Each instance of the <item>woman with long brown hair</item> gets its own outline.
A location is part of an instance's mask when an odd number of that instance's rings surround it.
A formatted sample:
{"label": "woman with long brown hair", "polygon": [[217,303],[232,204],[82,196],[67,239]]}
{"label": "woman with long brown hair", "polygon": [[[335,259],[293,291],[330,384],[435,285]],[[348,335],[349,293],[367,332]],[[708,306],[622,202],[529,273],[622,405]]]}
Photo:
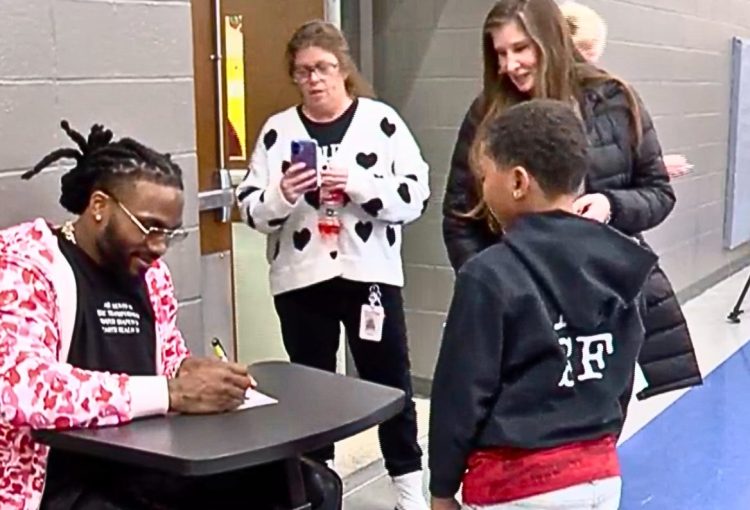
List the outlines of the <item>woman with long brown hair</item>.
{"label": "woman with long brown hair", "polygon": [[[488,213],[478,188],[482,176],[473,174],[469,164],[471,148],[484,121],[513,105],[534,98],[549,98],[568,102],[578,113],[584,124],[591,146],[587,176],[575,209],[584,217],[606,223],[622,233],[636,238],[646,247],[642,233],[662,223],[674,207],[676,198],[663,163],[661,149],[653,123],[641,100],[628,84],[585,60],[575,48],[567,24],[554,0],[501,0],[495,4],[486,17],[482,34],[484,69],[483,91],[473,102],[460,128],[452,159],[443,208],[443,235],[451,263],[456,272],[472,256],[497,242],[502,230]],[[651,274],[644,288],[646,340],[638,358],[649,386],[637,395],[642,398],[677,389],[700,384],[702,380],[687,325],[672,287],[663,271],[657,267]],[[627,405],[628,395],[623,395],[623,408]]]}
{"label": "woman with long brown hair", "polygon": [[[270,282],[285,348],[292,362],[334,372],[342,322],[351,352],[361,378],[404,390],[407,402],[400,413],[380,426],[379,437],[386,468],[397,490],[397,510],[427,510],[422,488],[422,453],[417,441],[416,409],[413,401],[406,325],[402,289],[404,279],[401,255],[402,225],[419,219],[429,196],[428,167],[408,127],[394,109],[372,98],[372,89],[358,72],[343,34],[329,22],[311,21],[300,27],[288,42],[286,56],[289,75],[300,92],[301,103],[270,117],[262,128],[246,178],[237,189],[242,213],[248,225],[268,236],[267,258],[270,265]],[[333,446],[312,455],[318,460],[333,460]],[[303,159],[298,157],[303,147],[308,151]]]}

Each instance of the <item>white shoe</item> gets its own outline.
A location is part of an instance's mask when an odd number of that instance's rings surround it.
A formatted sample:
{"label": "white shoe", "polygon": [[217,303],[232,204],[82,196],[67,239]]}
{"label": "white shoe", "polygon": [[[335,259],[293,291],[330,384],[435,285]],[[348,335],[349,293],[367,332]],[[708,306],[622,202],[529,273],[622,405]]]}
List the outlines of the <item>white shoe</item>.
{"label": "white shoe", "polygon": [[421,470],[392,478],[393,483],[397,493],[397,499],[396,510],[429,510],[429,506],[425,499],[423,491],[423,473]]}

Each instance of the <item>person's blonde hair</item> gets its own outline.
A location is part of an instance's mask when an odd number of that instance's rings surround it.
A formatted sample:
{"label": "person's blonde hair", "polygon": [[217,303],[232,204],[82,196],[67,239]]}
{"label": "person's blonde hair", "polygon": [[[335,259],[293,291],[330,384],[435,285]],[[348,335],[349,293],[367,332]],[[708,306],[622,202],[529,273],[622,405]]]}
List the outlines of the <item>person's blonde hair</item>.
{"label": "person's blonde hair", "polygon": [[[575,48],[568,25],[555,0],[499,0],[490,10],[485,20],[482,33],[482,46],[484,69],[483,90],[477,108],[473,113],[478,116],[479,126],[471,147],[469,161],[477,186],[478,203],[467,213],[458,212],[458,216],[479,219],[489,219],[490,215],[482,195],[481,184],[482,177],[477,162],[481,153],[481,142],[485,125],[493,118],[515,104],[534,98],[547,98],[570,102],[572,107],[577,107],[585,89],[610,81],[617,82],[625,94],[631,119],[631,145],[635,148],[640,145],[642,131],[640,111],[635,94],[626,82],[587,62]],[[530,96],[522,93],[515,87],[508,76],[500,73],[500,65],[492,38],[493,31],[512,21],[517,22],[531,40],[537,52],[538,60],[534,88]]]}
{"label": "person's blonde hair", "polygon": [[595,11],[591,8],[587,6],[571,0],[568,0],[561,5],[560,9],[568,25],[573,40],[576,45],[583,41],[591,41],[595,48],[596,54],[600,57],[604,50],[606,44],[607,32],[607,25],[603,18]]}
{"label": "person's blonde hair", "polygon": [[287,45],[285,56],[290,79],[293,75],[296,56],[298,52],[306,48],[315,47],[322,49],[335,55],[339,63],[340,71],[346,75],[345,82],[345,87],[348,94],[353,97],[376,97],[373,88],[367,80],[360,73],[351,55],[349,44],[340,30],[334,24],[321,20],[312,20],[302,25],[294,32]]}

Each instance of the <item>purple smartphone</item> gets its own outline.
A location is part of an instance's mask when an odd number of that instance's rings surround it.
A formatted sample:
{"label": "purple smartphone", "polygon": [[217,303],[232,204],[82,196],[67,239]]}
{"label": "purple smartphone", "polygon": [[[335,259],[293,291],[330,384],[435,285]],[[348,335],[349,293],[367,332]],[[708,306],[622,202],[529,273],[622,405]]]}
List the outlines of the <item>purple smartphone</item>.
{"label": "purple smartphone", "polygon": [[[305,163],[306,168],[311,169],[318,170],[317,163],[318,146],[316,140],[293,140],[291,143],[291,163],[295,164],[300,162]],[[320,178],[319,173],[318,175],[318,181]]]}

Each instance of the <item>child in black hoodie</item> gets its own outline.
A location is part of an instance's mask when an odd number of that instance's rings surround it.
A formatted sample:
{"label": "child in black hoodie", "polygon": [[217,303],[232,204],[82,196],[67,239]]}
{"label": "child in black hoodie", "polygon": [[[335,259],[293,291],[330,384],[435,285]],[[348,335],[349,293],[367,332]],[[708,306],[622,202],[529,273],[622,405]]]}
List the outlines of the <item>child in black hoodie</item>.
{"label": "child in black hoodie", "polygon": [[561,508],[618,509],[620,494],[620,475],[615,443],[624,422],[620,397],[627,392],[643,337],[639,292],[657,257],[605,224],[575,216],[572,206],[586,173],[588,143],[581,123],[570,104],[549,100],[531,100],[512,107],[486,125],[473,158],[482,177],[484,203],[504,230],[502,241],[474,257],[459,271],[433,383],[429,447],[433,510],[458,509],[455,495],[463,482],[463,503],[473,509],[500,509],[521,508],[556,509]]}

